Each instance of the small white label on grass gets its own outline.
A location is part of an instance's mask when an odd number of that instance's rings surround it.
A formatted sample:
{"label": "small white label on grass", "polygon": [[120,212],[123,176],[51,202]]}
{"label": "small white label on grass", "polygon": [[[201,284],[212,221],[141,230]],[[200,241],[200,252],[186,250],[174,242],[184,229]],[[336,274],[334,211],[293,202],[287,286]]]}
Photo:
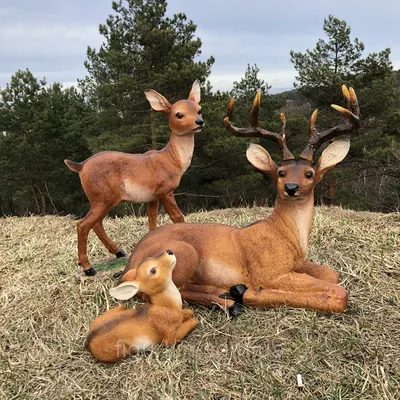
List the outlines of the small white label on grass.
{"label": "small white label on grass", "polygon": [[299,390],[302,390],[303,388],[303,383],[301,374],[297,374],[297,385]]}

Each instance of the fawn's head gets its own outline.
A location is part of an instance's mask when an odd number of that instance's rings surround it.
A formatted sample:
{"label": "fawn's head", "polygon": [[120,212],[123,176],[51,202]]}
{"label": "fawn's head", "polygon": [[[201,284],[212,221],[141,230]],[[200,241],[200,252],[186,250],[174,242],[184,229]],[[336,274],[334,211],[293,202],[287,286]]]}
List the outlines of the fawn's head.
{"label": "fawn's head", "polygon": [[272,178],[277,188],[277,199],[285,201],[308,199],[312,196],[315,185],[320,182],[325,174],[345,158],[350,148],[350,141],[346,139],[339,139],[334,141],[324,150],[316,164],[314,164],[314,156],[318,149],[326,142],[337,137],[350,132],[354,127],[359,128],[359,110],[357,98],[353,89],[348,90],[344,84],[342,89],[348,109],[334,105],[331,106],[342,113],[345,117],[340,124],[324,132],[318,132],[315,126],[318,110],[314,111],[310,119],[309,132],[309,142],[297,161],[287,147],[285,130],[286,122],[285,116],[281,113],[282,129],[280,133],[270,132],[258,126],[258,118],[261,92],[257,93],[250,115],[250,128],[237,128],[232,124],[233,98],[229,103],[227,116],[224,121],[226,128],[236,136],[247,137],[260,137],[272,140],[280,146],[282,159],[282,163],[279,167],[264,148],[256,144],[250,144],[246,153],[247,158],[254,167]]}
{"label": "fawn's head", "polygon": [[128,271],[124,276],[120,284],[109,291],[110,295],[118,300],[127,300],[131,298],[140,291],[149,296],[155,295],[164,291],[172,279],[172,272],[176,263],[176,258],[171,250],[168,250],[156,258],[147,258],[140,264],[138,268]]}
{"label": "fawn's head", "polygon": [[145,95],[153,110],[165,113],[169,116],[169,124],[173,133],[177,135],[184,135],[190,133],[200,132],[204,123],[201,108],[199,104],[200,100],[200,85],[197,79],[193,84],[193,85],[189,95],[188,100],[180,100],[171,105],[166,98],[157,92],[151,89],[145,90]]}

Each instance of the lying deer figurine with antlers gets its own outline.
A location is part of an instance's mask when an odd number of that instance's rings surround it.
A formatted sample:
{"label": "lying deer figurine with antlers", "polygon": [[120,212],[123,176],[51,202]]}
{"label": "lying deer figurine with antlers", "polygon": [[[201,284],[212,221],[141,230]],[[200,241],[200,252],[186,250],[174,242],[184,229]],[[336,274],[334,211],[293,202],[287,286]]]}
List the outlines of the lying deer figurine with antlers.
{"label": "lying deer figurine with antlers", "polygon": [[190,309],[182,309],[182,299],[179,291],[172,280],[172,272],[176,263],[176,259],[172,251],[168,250],[156,258],[145,259],[136,270],[132,270],[126,274],[125,282],[110,290],[110,294],[118,300],[127,300],[131,298],[139,291],[147,295],[150,302],[146,303],[135,309],[127,309],[122,305],[109,310],[95,320],[89,330],[88,336],[85,344],[95,358],[102,362],[115,362],[131,354],[135,354],[146,349],[159,344],[166,346],[171,346],[181,341],[198,323]]}
{"label": "lying deer figurine with antlers", "polygon": [[105,247],[117,257],[127,256],[106,234],[102,222],[105,216],[122,201],[137,203],[148,202],[148,218],[150,230],[157,228],[158,205],[160,200],[174,223],[184,222],[184,218],[175,200],[173,192],[179,184],[183,174],[188,168],[191,162],[194,148],[194,134],[202,130],[203,122],[200,101],[200,86],[197,80],[193,84],[188,100],[181,100],[171,105],[165,97],[153,90],[146,90],[145,94],[153,110],[165,113],[169,116],[169,125],[171,129],[171,137],[166,147],[159,151],[152,150],[143,154],[129,154],[113,151],[107,151],[96,154],[81,163],[65,160],[65,164],[73,171],[79,173],[83,189],[87,196],[90,204],[90,209],[86,216],[77,223],[78,243],[78,264],[82,266],[86,275],[93,275],[97,272],[90,266],[87,254],[87,240],[89,232],[92,228]]}
{"label": "lying deer figurine with antlers", "polygon": [[250,116],[250,128],[236,128],[232,122],[233,100],[229,103],[228,116],[224,122],[227,129],[237,136],[267,138],[279,144],[282,155],[281,166],[276,165],[265,148],[251,143],[245,155],[253,166],[271,177],[277,188],[277,198],[272,215],[268,218],[243,228],[237,228],[219,224],[180,224],[164,226],[146,235],[135,248],[120,280],[124,282],[131,269],[135,269],[144,258],[166,246],[174,251],[178,260],[172,279],[180,290],[184,300],[208,306],[214,303],[230,306],[230,312],[234,315],[240,312],[240,303],[251,306],[264,308],[282,305],[320,310],[326,312],[343,312],[347,304],[347,293],[344,288],[338,285],[338,273],[331,268],[306,261],[308,242],[313,220],[314,202],[314,188],[327,172],[333,168],[348,154],[349,140],[337,140],[327,146],[315,166],[313,162],[315,152],[327,141],[349,132],[359,126],[359,108],[354,89],[342,86],[348,109],[333,105],[345,117],[340,124],[320,134],[315,127],[317,109],[312,115],[310,122],[310,140],[297,162],[287,147],[285,137],[285,117],[281,115],[283,125],[281,133],[270,132],[258,126],[258,117],[260,102],[260,92],[256,96]]}

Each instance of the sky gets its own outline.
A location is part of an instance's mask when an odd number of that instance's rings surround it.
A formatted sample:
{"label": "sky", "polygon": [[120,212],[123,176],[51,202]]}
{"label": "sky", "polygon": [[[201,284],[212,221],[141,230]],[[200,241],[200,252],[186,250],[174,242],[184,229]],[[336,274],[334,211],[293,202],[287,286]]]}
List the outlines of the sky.
{"label": "sky", "polygon": [[[230,90],[234,81],[241,80],[248,65],[256,64],[260,69],[260,77],[273,87],[271,91],[276,93],[292,88],[296,73],[290,60],[289,50],[302,51],[314,48],[318,38],[324,38],[323,21],[330,14],[347,21],[352,29],[352,38],[358,37],[365,45],[365,54],[380,51],[388,47],[392,49],[391,59],[395,69],[400,69],[400,2],[396,0],[329,0],[288,0],[282,1],[260,0],[168,0],[168,14],[182,12],[197,25],[197,35],[203,42],[201,60],[213,55],[216,60],[209,78],[214,90]],[[112,11],[111,0],[0,0],[0,87],[4,87],[16,70],[29,68],[37,78],[45,77],[49,83],[56,81],[69,85],[86,75],[85,64],[87,45],[98,49],[103,39],[98,30],[99,24],[105,22],[107,17]]]}

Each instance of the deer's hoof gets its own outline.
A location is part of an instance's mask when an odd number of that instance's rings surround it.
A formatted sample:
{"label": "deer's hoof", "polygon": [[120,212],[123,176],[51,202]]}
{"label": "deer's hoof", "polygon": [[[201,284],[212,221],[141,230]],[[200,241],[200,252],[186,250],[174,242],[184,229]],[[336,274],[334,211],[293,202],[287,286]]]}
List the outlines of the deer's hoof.
{"label": "deer's hoof", "polygon": [[218,296],[219,298],[224,299],[231,300],[235,301],[235,299],[230,293],[226,292]]}
{"label": "deer's hoof", "polygon": [[96,271],[92,268],[89,269],[84,271],[85,275],[88,276],[92,276],[96,275]]}
{"label": "deer's hoof", "polygon": [[117,258],[126,257],[127,255],[123,250],[119,250],[121,251],[118,251],[115,255]]}
{"label": "deer's hoof", "polygon": [[236,285],[235,285],[230,288],[230,293],[233,298],[235,301],[235,303],[242,304],[243,304],[243,296],[248,288],[247,287],[247,286],[240,284]]}
{"label": "deer's hoof", "polygon": [[240,304],[236,303],[233,304],[233,305],[228,308],[229,316],[230,314],[231,318],[235,318],[239,316],[242,312],[242,306]]}
{"label": "deer's hoof", "polygon": [[113,278],[120,278],[122,275],[124,271],[123,269],[119,271],[118,271],[113,274]]}

